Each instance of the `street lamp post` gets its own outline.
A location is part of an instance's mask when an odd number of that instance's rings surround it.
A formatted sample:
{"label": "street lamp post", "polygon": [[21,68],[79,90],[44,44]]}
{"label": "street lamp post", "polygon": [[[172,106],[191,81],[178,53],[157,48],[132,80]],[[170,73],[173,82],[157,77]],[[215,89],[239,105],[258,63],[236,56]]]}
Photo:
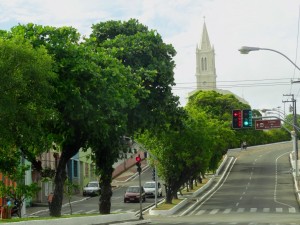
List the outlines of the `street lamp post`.
{"label": "street lamp post", "polygon": [[289,58],[284,54],[278,51],[273,49],[266,48],[254,47],[244,46],[239,49],[239,50],[241,54],[247,54],[252,51],[256,51],[263,50],[272,51],[277,53],[283,56],[284,57],[290,62],[300,71],[300,68]]}
{"label": "street lamp post", "polygon": [[[294,144],[295,157],[296,165],[296,180],[298,185],[298,146],[298,137],[297,133],[298,133],[295,127],[297,127],[296,114],[296,104],[294,101],[294,109],[293,113],[294,115],[294,119],[293,123],[294,131],[292,134],[292,135],[294,138],[293,142]],[[239,50],[241,54],[247,54],[252,51],[256,51],[263,50],[271,51],[277,53],[281,55],[285,58],[291,63],[300,71],[300,68],[288,57],[284,54],[278,51],[273,49],[256,47],[242,46]],[[300,81],[292,81],[292,83],[300,83]]]}

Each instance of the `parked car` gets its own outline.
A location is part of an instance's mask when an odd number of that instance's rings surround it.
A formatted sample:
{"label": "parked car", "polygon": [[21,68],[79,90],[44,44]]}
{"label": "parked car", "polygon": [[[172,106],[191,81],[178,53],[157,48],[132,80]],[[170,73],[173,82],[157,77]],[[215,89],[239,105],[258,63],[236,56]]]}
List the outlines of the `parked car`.
{"label": "parked car", "polygon": [[[140,187],[138,186],[129,186],[126,191],[124,195],[124,203],[129,202],[139,202],[140,196]],[[142,195],[142,200],[144,203],[146,199],[145,195],[145,191],[143,187],[141,187]]]}
{"label": "parked car", "polygon": [[[144,187],[146,197],[155,197],[155,181],[148,181],[150,182],[146,182],[143,187]],[[157,197],[162,196],[162,188],[160,182],[158,182]]]}
{"label": "parked car", "polygon": [[98,181],[92,181],[88,183],[83,189],[83,196],[94,196],[99,195],[101,190],[100,191],[100,186]]}

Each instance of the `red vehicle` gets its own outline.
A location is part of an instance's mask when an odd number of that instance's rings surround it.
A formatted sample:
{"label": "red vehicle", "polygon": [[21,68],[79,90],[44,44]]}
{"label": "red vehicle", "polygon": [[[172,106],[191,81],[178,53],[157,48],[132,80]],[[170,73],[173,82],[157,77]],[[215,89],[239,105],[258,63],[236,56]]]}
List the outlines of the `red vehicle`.
{"label": "red vehicle", "polygon": [[[129,202],[139,202],[140,198],[140,187],[138,186],[131,186],[129,187],[128,187],[124,195],[124,203]],[[141,187],[142,196],[142,200],[144,203],[146,199],[145,192],[145,191],[143,187]]]}

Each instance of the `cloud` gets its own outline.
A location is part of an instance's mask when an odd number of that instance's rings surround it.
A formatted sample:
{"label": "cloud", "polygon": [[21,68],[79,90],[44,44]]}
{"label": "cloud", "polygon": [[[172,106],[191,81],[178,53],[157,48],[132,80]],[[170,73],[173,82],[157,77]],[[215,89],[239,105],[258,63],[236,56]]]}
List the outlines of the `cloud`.
{"label": "cloud", "polygon": [[[111,1],[99,0],[5,0],[0,2],[0,23],[1,29],[7,29],[19,23],[25,23],[32,22],[37,24],[55,26],[71,26],[77,28],[81,34],[88,35],[91,31],[92,24],[112,20],[127,20],[131,18],[137,19],[145,25],[161,34],[165,42],[174,46],[177,52],[175,59],[176,66],[175,73],[175,82],[179,84],[174,89],[174,93],[180,96],[183,104],[185,104],[185,97],[195,86],[195,49],[200,39],[204,18],[205,18],[211,43],[215,46],[217,78],[217,82],[256,79],[281,78],[300,77],[299,71],[295,71],[292,65],[280,55],[270,52],[254,52],[248,55],[241,55],[237,49],[244,45],[255,46],[277,49],[294,60],[298,57],[296,63],[299,63],[298,50],[298,42],[299,0],[242,0],[204,0],[200,1],[190,0],[130,0],[130,4],[125,0],[117,0]],[[298,96],[299,85],[290,86],[250,87],[246,88],[232,87],[227,89],[247,99],[254,109],[263,106],[272,108],[282,104],[282,94],[293,93]]]}

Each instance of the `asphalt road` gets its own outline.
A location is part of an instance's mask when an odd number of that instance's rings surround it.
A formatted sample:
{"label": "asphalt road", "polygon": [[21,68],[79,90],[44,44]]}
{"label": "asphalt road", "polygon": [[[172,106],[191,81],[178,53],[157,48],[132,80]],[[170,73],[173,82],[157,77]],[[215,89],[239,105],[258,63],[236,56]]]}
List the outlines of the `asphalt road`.
{"label": "asphalt road", "polygon": [[245,150],[233,150],[228,153],[229,156],[235,156],[236,160],[226,180],[204,201],[195,205],[195,207],[185,216],[159,217],[146,217],[151,219],[153,224],[218,224],[222,225],[229,224],[237,224],[241,225],[246,224],[290,225],[300,224],[299,206],[295,196],[290,162],[289,161],[289,154],[292,149],[292,145],[289,141],[288,143],[283,143],[254,147],[250,147]]}
{"label": "asphalt road", "polygon": [[[125,203],[123,197],[126,190],[128,186],[135,185],[139,184],[138,176],[133,179],[127,182],[122,183],[119,187],[113,190],[113,195],[111,199],[111,213],[124,212],[134,212],[139,213],[140,206],[139,202]],[[72,204],[72,214],[94,214],[99,212],[98,205],[99,200],[99,196],[94,196],[96,197],[91,197],[86,199],[86,200],[75,203]],[[150,167],[143,172],[141,176],[142,185],[147,181],[151,181],[152,172]],[[142,203],[142,207],[145,209],[155,204],[155,198],[146,198],[146,201]],[[49,216],[49,211],[45,206],[45,209],[40,211],[39,213],[35,213],[35,216]],[[67,205],[62,208],[62,215],[71,213],[71,208]],[[159,197],[157,200],[158,201],[164,198],[163,197]],[[164,191],[163,194],[164,197]]]}

